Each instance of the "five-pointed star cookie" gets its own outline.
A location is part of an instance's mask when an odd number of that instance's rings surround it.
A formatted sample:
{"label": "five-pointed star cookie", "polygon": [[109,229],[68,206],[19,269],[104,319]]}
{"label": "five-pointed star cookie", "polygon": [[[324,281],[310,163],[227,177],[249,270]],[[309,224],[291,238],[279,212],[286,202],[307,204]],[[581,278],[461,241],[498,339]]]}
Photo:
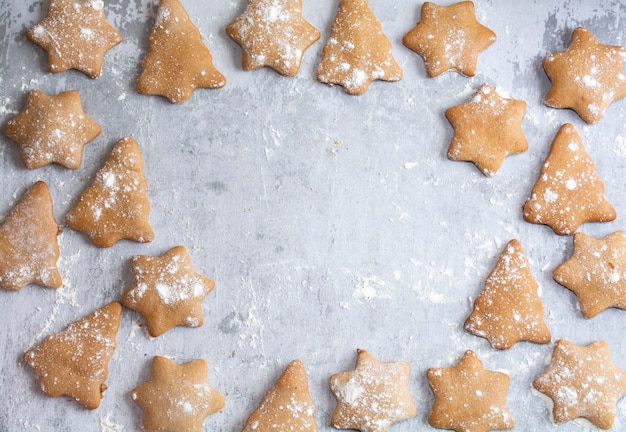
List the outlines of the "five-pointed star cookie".
{"label": "five-pointed star cookie", "polygon": [[343,429],[355,429],[364,432],[385,432],[394,423],[416,416],[416,409],[408,388],[408,384],[410,372],[410,364],[406,362],[382,362],[377,360],[366,351],[359,349],[355,370],[332,375],[329,380],[330,389],[337,399],[337,403],[331,418],[331,427]]}
{"label": "five-pointed star cookie", "polygon": [[138,145],[132,138],[128,137],[121,140],[115,145],[103,167],[97,172],[92,182],[80,196],[77,203],[66,216],[66,223],[72,228],[84,232],[90,236],[94,244],[99,247],[110,247],[123,238],[141,242],[148,242],[153,239],[154,234],[148,222],[148,215],[151,207],[147,198],[146,183],[142,170],[142,160]]}
{"label": "five-pointed star cookie", "polygon": [[6,135],[21,146],[22,160],[27,169],[35,169],[53,163],[57,163],[70,169],[78,169],[82,160],[83,147],[98,136],[101,132],[100,126],[84,113],[78,91],[68,91],[55,96],[50,96],[38,90],[32,90],[29,94],[24,109],[17,115],[4,125],[3,130]]}
{"label": "five-pointed star cookie", "polygon": [[589,319],[606,309],[612,307],[626,309],[626,236],[623,231],[617,231],[601,239],[596,239],[582,233],[576,233],[574,237],[574,248],[572,256],[554,270],[553,277],[560,284],[574,292],[578,298],[581,312],[584,317]]}
{"label": "five-pointed star cookie", "polygon": [[108,375],[108,363],[116,348],[116,337],[119,327],[122,308],[119,303],[113,302],[86,317],[74,322],[61,332],[47,337],[42,343],[24,354],[24,360],[37,374],[43,391],[50,397],[65,395],[72,397],[88,409],[96,409],[100,404],[102,394],[108,387],[104,384]]}
{"label": "five-pointed star cookie", "polygon": [[514,428],[514,422],[506,405],[506,396],[511,379],[504,373],[486,370],[474,352],[467,351],[456,366],[448,368],[428,368],[427,373],[427,379],[435,397],[435,399],[428,421],[432,427],[453,430],[457,432],[485,432],[489,430],[499,430],[510,429]]}
{"label": "five-pointed star cookie", "polygon": [[295,360],[290,363],[271,389],[264,396],[259,406],[248,418],[242,432],[269,431],[284,431],[317,432],[314,416],[315,409],[313,401],[310,395],[306,374],[304,366],[300,360]]}
{"label": "five-pointed star cookie", "polygon": [[421,10],[421,21],[403,37],[403,43],[423,58],[428,77],[435,77],[449,70],[453,69],[466,76],[474,76],[477,63],[478,55],[495,41],[496,37],[495,33],[488,28],[482,25],[476,20],[474,3],[470,1],[464,1],[448,6],[442,6],[429,2],[424,3]]}
{"label": "five-pointed star cookie", "polygon": [[54,73],[64,72],[69,69],[76,69],[93,78],[98,78],[101,74],[103,59],[106,52],[122,41],[122,35],[106,22],[103,9],[104,5],[103,0],[50,0],[49,8],[47,17],[28,31],[27,35],[30,40],[47,51],[50,71]]}
{"label": "five-pointed star cookie", "polygon": [[566,124],[561,127],[552,144],[549,153],[542,166],[540,174],[531,192],[531,196],[525,203],[523,207],[523,217],[527,222],[548,225],[559,235],[572,235],[583,222],[606,222],[614,220],[616,216],[615,210],[604,196],[604,185],[595,170],[595,164],[586,152],[582,140],[574,127],[570,124]]}
{"label": "five-pointed star cookie", "polygon": [[323,49],[321,62],[318,66],[316,75],[319,81],[331,85],[336,84],[341,85],[348,94],[355,95],[363,94],[373,80],[398,81],[402,78],[402,70],[393,57],[392,52],[392,45],[384,33],[381,24],[370,8],[367,0],[341,0],[338,7],[338,11],[332,24],[330,37]]}
{"label": "five-pointed star cookie", "polygon": [[604,429],[611,428],[615,418],[617,401],[626,394],[626,372],[615,365],[611,359],[608,346],[604,341],[598,341],[586,346],[581,346],[565,340],[560,340],[555,343],[550,366],[533,381],[534,388],[550,397],[553,402],[553,416],[555,423],[559,424],[580,417],[585,418],[598,427]]}
{"label": "five-pointed star cookie", "polygon": [[242,61],[243,69],[247,71],[267,66],[286,76],[293,76],[297,74],[305,51],[320,38],[320,32],[302,17],[302,0],[249,0],[248,6],[242,14],[226,27],[226,33],[242,47]]}
{"label": "five-pointed star cookie", "polygon": [[449,108],[445,114],[454,129],[454,134],[448,150],[448,158],[452,160],[469,161],[473,162],[480,171],[487,176],[493,176],[501,166],[506,156],[526,151],[528,147],[527,141],[522,131],[521,126],[526,108],[526,102],[519,100],[510,99],[502,96],[491,86],[483,84],[469,102]]}
{"label": "five-pointed star cookie", "polygon": [[552,336],[543,318],[544,309],[538,294],[538,286],[529,268],[529,263],[518,240],[511,240],[503,250],[495,266],[486,280],[484,289],[474,302],[473,310],[465,322],[464,327],[467,332],[486,338],[494,348],[502,350],[511,348],[515,343],[521,340],[543,344],[549,342]]}
{"label": "five-pointed star cookie", "polygon": [[202,305],[203,299],[213,290],[215,283],[210,279],[194,271],[189,254],[184,246],[178,246],[171,249],[160,257],[155,257],[140,255],[133,257],[131,270],[133,274],[134,282],[130,289],[123,295],[122,300],[123,305],[142,314],[145,318],[148,330],[151,336],[156,337],[178,325],[190,327],[199,327],[203,324]]}
{"label": "five-pointed star cookie", "polygon": [[173,103],[180,103],[189,99],[193,91],[197,88],[220,88],[225,86],[227,80],[213,65],[211,52],[202,41],[202,36],[197,28],[192,22],[179,0],[161,0],[157,13],[155,22],[149,37],[149,49],[143,60],[143,69],[137,84],[138,91],[143,94],[164,96]]}
{"label": "five-pointed star cookie", "polygon": [[225,401],[221,394],[207,384],[207,363],[202,359],[197,359],[181,365],[161,356],[155,356],[152,361],[151,374],[148,381],[134,389],[131,394],[136,403],[141,407],[144,413],[143,419],[141,424],[143,429],[148,432],[156,431],[163,432],[202,432],[205,418],[218,411],[225,405]]}
{"label": "five-pointed star cookie", "polygon": [[35,283],[46,287],[57,288],[61,287],[63,282],[57,267],[60,251],[57,238],[61,229],[54,219],[52,201],[48,187],[45,182],[39,181],[28,190],[6,216],[0,225],[0,287],[14,291],[19,290],[29,283]]}
{"label": "five-pointed star cookie", "polygon": [[570,47],[566,50],[549,55],[543,59],[543,68],[551,81],[552,85],[545,98],[546,105],[557,108],[571,108],[586,122],[592,124],[599,121],[611,103],[626,96],[626,75],[624,71],[624,63],[626,59],[626,49],[620,46],[610,46],[599,43],[593,35],[586,29],[579,27],[573,31]]}

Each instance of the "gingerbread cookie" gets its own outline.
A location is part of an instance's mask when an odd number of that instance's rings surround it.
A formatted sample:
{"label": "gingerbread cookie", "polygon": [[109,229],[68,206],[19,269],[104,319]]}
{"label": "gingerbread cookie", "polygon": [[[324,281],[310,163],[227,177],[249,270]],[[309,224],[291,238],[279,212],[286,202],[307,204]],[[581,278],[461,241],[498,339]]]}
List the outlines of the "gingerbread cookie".
{"label": "gingerbread cookie", "polygon": [[612,362],[607,344],[603,341],[598,341],[586,346],[581,346],[565,340],[559,340],[555,343],[550,366],[533,381],[533,387],[551,398],[553,402],[553,418],[555,423],[560,424],[579,417],[585,418],[601,429],[610,429],[613,425],[616,413],[616,405],[618,400],[626,394],[626,372],[618,367]]}
{"label": "gingerbread cookie", "polygon": [[435,77],[449,70],[455,70],[463,75],[471,77],[475,75],[476,67],[479,54],[496,40],[496,34],[488,28],[482,25],[476,20],[474,3],[470,1],[464,1],[447,6],[440,6],[434,3],[426,2],[422,5],[420,22],[404,36],[403,43],[423,58],[428,77]]}
{"label": "gingerbread cookie", "polygon": [[126,307],[142,314],[145,318],[148,330],[151,336],[156,337],[178,325],[190,327],[199,327],[203,324],[202,301],[213,289],[216,284],[210,279],[194,271],[188,252],[183,246],[178,246],[171,249],[160,257],[145,256],[141,255],[133,257],[132,261],[133,285],[122,297],[122,304]]}
{"label": "gingerbread cookie", "polygon": [[90,236],[94,244],[99,247],[110,247],[123,238],[141,242],[148,242],[153,239],[154,234],[148,222],[148,216],[150,208],[146,193],[146,183],[142,170],[142,158],[136,142],[132,138],[128,137],[121,140],[115,145],[103,167],[97,172],[91,184],[80,196],[77,203],[66,216],[66,221],[69,226],[77,230],[84,232]]}
{"label": "gingerbread cookie", "polygon": [[337,404],[332,415],[330,423],[332,427],[343,429],[355,429],[364,432],[372,431],[381,432],[387,431],[392,424],[416,416],[416,409],[408,388],[410,366],[409,362],[382,362],[377,360],[366,351],[359,349],[355,370],[332,375],[329,380],[330,388],[337,400]]}
{"label": "gingerbread cookie", "polygon": [[154,25],[149,36],[149,49],[143,60],[143,69],[138,81],[137,87],[139,92],[144,94],[164,96],[173,103],[180,103],[189,99],[193,91],[197,88],[220,88],[225,86],[226,80],[222,74],[213,66],[211,53],[202,41],[202,37],[198,29],[194,25],[179,0],[161,0]]}
{"label": "gingerbread cookie", "polygon": [[495,349],[504,350],[511,348],[519,340],[543,344],[550,342],[551,335],[543,317],[544,312],[543,305],[538,295],[538,286],[529,268],[529,263],[518,240],[511,240],[503,250],[495,266],[485,281],[484,289],[474,302],[473,310],[465,322],[464,329],[469,333],[486,338]]}
{"label": "gingerbread cookie", "polygon": [[24,354],[24,360],[37,373],[43,392],[51,397],[67,395],[73,398],[88,409],[94,409],[99,407],[103,392],[108,388],[105,384],[108,374],[108,363],[116,348],[116,339],[122,309],[120,304],[114,302],[71,324],[62,332],[49,336],[39,345]]}
{"label": "gingerbread cookie", "polygon": [[543,67],[552,84],[550,89],[545,98],[546,105],[556,108],[571,108],[586,122],[592,124],[600,120],[611,103],[626,96],[626,75],[624,71],[624,63],[626,59],[626,49],[620,46],[610,46],[599,43],[590,31],[580,27],[573,30],[571,44],[567,50],[549,55],[543,59]]}
{"label": "gingerbread cookie", "polygon": [[486,370],[474,352],[467,351],[456,366],[448,368],[428,368],[427,373],[427,379],[435,398],[434,403],[427,421],[432,427],[453,430],[457,432],[485,432],[489,430],[502,430],[514,428],[514,423],[506,404],[506,397],[510,381],[509,376],[504,373]]}
{"label": "gingerbread cookie", "polygon": [[248,418],[242,432],[267,431],[285,431],[316,432],[317,429],[314,418],[315,407],[310,394],[305,370],[301,360],[295,360],[290,363],[271,389],[263,397],[259,406]]}
{"label": "gingerbread cookie", "polygon": [[510,99],[502,96],[492,87],[484,83],[469,102],[461,105],[454,106],[446,110],[445,114],[454,129],[454,134],[447,153],[449,160],[472,161],[485,176],[492,176],[498,171],[506,156],[527,151],[528,143],[522,131],[521,126],[526,108],[526,102],[519,100]]}
{"label": "gingerbread cookie", "polygon": [[50,71],[54,73],[60,73],[72,68],[78,70],[93,78],[98,78],[101,74],[103,59],[106,52],[122,41],[122,35],[107,22],[104,15],[104,2],[100,0],[50,0],[47,17],[28,31],[27,36],[30,40],[47,51]]}
{"label": "gingerbread cookie", "polygon": [[384,34],[380,23],[369,7],[367,0],[341,0],[331,30],[330,38],[323,49],[321,62],[317,69],[317,77],[319,81],[330,85],[337,84],[342,86],[346,92],[352,95],[359,95],[365,92],[373,80],[398,81],[402,78],[402,71],[392,55],[392,45]]}
{"label": "gingerbread cookie", "polygon": [[574,248],[572,256],[554,270],[553,275],[555,281],[569,289],[578,297],[581,313],[588,320],[609,307],[615,307],[626,310],[626,235],[622,230],[611,234],[601,239],[595,239],[583,233],[576,233],[574,237]]}
{"label": "gingerbread cookie", "polygon": [[82,160],[83,147],[98,136],[101,132],[100,126],[83,112],[78,90],[68,91],[55,96],[50,96],[38,90],[32,90],[28,96],[25,108],[16,116],[4,125],[3,130],[6,135],[20,145],[24,165],[29,169],[35,169],[52,163],[56,163],[70,169],[78,169]]}
{"label": "gingerbread cookie", "polygon": [[57,238],[61,231],[61,227],[56,222],[53,215],[53,205],[48,187],[45,182],[39,181],[32,186],[6,216],[0,225],[0,287],[14,291],[19,290],[28,284],[33,283],[52,288],[58,288],[62,286],[62,279],[57,267],[60,251]]}
{"label": "gingerbread cookie", "polygon": [[226,32],[242,49],[242,61],[243,69],[248,71],[267,66],[286,76],[295,76],[299,70],[304,53],[320,36],[320,32],[302,17],[302,0],[250,0],[243,14],[226,27]]}
{"label": "gingerbread cookie", "polygon": [[200,358],[181,365],[173,362],[165,357],[155,356],[152,362],[150,380],[134,389],[131,394],[133,399],[142,409],[144,414],[141,426],[147,432],[157,431],[162,432],[202,432],[205,418],[218,411],[225,405],[225,401],[221,394],[207,384],[207,363]]}
{"label": "gingerbread cookie", "polygon": [[549,153],[543,165],[538,179],[532,189],[531,196],[525,203],[523,207],[523,217],[527,222],[549,225],[558,235],[566,235],[573,234],[582,223],[591,222],[603,222],[612,221],[617,217],[614,209],[604,196],[604,185],[595,171],[595,164],[586,152],[581,139],[574,127],[570,124],[565,124],[560,129],[553,142]]}

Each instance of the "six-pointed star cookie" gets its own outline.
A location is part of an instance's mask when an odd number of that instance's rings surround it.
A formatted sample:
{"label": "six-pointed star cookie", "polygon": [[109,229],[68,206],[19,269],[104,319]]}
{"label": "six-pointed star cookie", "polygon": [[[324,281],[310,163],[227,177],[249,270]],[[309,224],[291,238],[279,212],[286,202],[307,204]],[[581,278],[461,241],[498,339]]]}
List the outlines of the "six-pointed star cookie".
{"label": "six-pointed star cookie", "polygon": [[213,65],[211,52],[202,41],[202,36],[196,26],[192,22],[183,6],[179,0],[161,0],[154,25],[149,36],[149,49],[142,63],[142,71],[137,84],[138,91],[143,94],[164,96],[173,103],[180,103],[189,99],[193,91],[197,88],[220,88],[226,86],[226,79]]}
{"label": "six-pointed star cookie", "polygon": [[305,51],[320,38],[320,32],[302,17],[302,0],[249,0],[248,6],[242,14],[226,27],[226,33],[242,47],[242,61],[243,69],[247,71],[267,66],[286,76],[293,76],[297,74]]}
{"label": "six-pointed star cookie", "polygon": [[143,429],[148,432],[156,431],[163,432],[202,432],[205,418],[218,411],[226,404],[221,394],[207,384],[207,363],[200,358],[181,365],[161,356],[154,356],[152,363],[151,374],[148,381],[134,389],[131,394],[136,403],[141,407],[144,413],[143,419],[141,424]]}
{"label": "six-pointed star cookie", "polygon": [[585,318],[591,318],[606,309],[612,307],[626,309],[626,236],[623,231],[617,231],[601,239],[596,239],[582,233],[576,233],[574,237],[574,248],[572,256],[554,270],[553,277],[560,284],[574,292],[578,298],[581,312]]}
{"label": "six-pointed star cookie", "polygon": [[626,75],[624,71],[624,63],[626,59],[626,49],[620,46],[610,46],[599,43],[593,35],[586,29],[579,27],[573,31],[570,47],[564,51],[552,54],[544,58],[543,65],[545,71],[551,81],[552,85],[545,98],[546,105],[557,108],[572,108],[586,122],[592,124],[599,121],[611,103],[626,96]]}
{"label": "six-pointed star cookie", "polygon": [[485,49],[495,41],[496,37],[495,33],[488,28],[482,25],[476,20],[474,4],[470,1],[464,1],[447,6],[440,6],[434,3],[426,2],[422,6],[420,22],[404,36],[403,43],[422,57],[429,77],[435,77],[451,69],[455,70],[466,76],[474,76],[479,53]]}
{"label": "six-pointed star cookie", "polygon": [[615,418],[617,401],[626,394],[626,372],[615,365],[611,359],[608,346],[604,341],[598,341],[586,346],[581,346],[565,340],[558,340],[555,345],[549,367],[533,381],[533,386],[539,391],[551,398],[553,402],[553,416],[555,423],[559,424],[579,417],[583,417],[602,429],[608,429],[612,427]]}
{"label": "six-pointed star cookie", "polygon": [[68,91],[55,96],[50,96],[38,90],[34,90],[29,93],[24,110],[4,125],[3,130],[6,135],[21,146],[22,160],[27,169],[35,169],[51,163],[57,163],[70,169],[78,169],[82,160],[83,147],[98,136],[101,132],[100,126],[84,113],[78,91]]}
{"label": "six-pointed star cookie", "polygon": [[139,255],[132,258],[132,270],[134,282],[130,289],[123,295],[122,300],[123,305],[142,314],[145,318],[148,330],[151,336],[156,337],[178,325],[190,327],[199,327],[203,324],[202,305],[203,298],[212,291],[215,285],[212,280],[194,271],[189,254],[184,246],[178,246],[171,249],[160,257],[155,257]]}
{"label": "six-pointed star cookie", "polygon": [[416,416],[416,409],[408,388],[408,384],[410,372],[410,364],[406,362],[382,362],[377,360],[366,351],[359,349],[355,370],[332,375],[329,380],[330,389],[337,399],[337,403],[331,418],[331,426],[342,429],[355,429],[364,432],[384,432],[394,423]]}
{"label": "six-pointed star cookie", "polygon": [[454,129],[454,134],[448,150],[448,158],[452,160],[469,161],[473,162],[480,171],[487,176],[493,176],[501,166],[506,156],[526,151],[528,147],[527,141],[522,131],[521,126],[526,108],[526,102],[503,97],[491,86],[484,84],[478,90],[472,99],[465,104],[454,106],[446,110],[445,114]]}
{"label": "six-pointed star cookie", "polygon": [[47,17],[28,31],[27,35],[30,40],[47,51],[50,72],[57,73],[72,69],[76,69],[93,78],[98,78],[101,73],[103,58],[106,52],[122,41],[122,35],[106,22],[103,9],[104,5],[103,0],[50,0],[49,8]]}
{"label": "six-pointed star cookie", "polygon": [[486,370],[474,352],[467,351],[456,366],[448,368],[428,368],[427,373],[427,379],[435,397],[435,400],[428,419],[429,424],[436,428],[449,429],[458,432],[484,432],[494,429],[501,430],[514,428],[514,423],[506,404],[506,396],[511,379],[504,373]]}

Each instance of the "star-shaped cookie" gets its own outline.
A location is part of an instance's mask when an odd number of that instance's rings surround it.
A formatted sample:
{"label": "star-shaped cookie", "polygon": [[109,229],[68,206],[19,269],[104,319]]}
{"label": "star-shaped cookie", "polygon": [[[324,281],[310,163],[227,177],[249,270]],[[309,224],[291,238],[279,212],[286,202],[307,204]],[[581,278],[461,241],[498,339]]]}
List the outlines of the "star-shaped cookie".
{"label": "star-shaped cookie", "polygon": [[377,360],[365,350],[359,349],[355,370],[332,375],[329,380],[330,389],[337,399],[337,404],[332,415],[330,423],[332,427],[343,429],[355,429],[364,432],[385,432],[394,423],[416,416],[416,409],[408,388],[408,384],[410,372],[410,364],[406,362],[382,362]]}
{"label": "star-shaped cookie", "polygon": [[467,351],[456,366],[448,368],[428,368],[427,373],[427,379],[434,395],[435,399],[428,421],[432,427],[453,430],[457,432],[486,432],[490,430],[514,429],[514,422],[506,405],[506,396],[511,379],[504,373],[486,370],[474,352]]}
{"label": "star-shaped cookie", "polygon": [[446,6],[440,6],[431,2],[426,2],[422,5],[420,22],[404,36],[403,43],[423,58],[428,77],[435,77],[451,69],[470,77],[475,75],[476,67],[479,54],[496,40],[496,36],[494,32],[479,23],[476,19],[474,3],[470,1],[464,1]]}
{"label": "star-shaped cookie", "polygon": [[302,0],[249,0],[248,5],[243,13],[226,27],[226,32],[242,49],[242,61],[243,69],[247,71],[267,66],[286,76],[295,76],[299,70],[304,52],[320,38],[320,32],[302,17]]}
{"label": "star-shaped cookie", "polygon": [[617,231],[601,239],[595,239],[583,233],[576,233],[574,237],[574,248],[572,256],[554,270],[553,277],[560,284],[571,290],[578,298],[581,312],[584,317],[588,319],[593,317],[607,308],[614,307],[626,310],[626,234],[622,231]]}
{"label": "star-shaped cookie", "polygon": [[142,314],[145,318],[148,330],[151,336],[156,337],[178,325],[190,327],[199,327],[203,324],[202,305],[203,299],[213,290],[215,283],[210,279],[194,271],[189,254],[184,246],[178,246],[171,249],[160,257],[155,257],[140,255],[133,257],[131,267],[134,281],[132,286],[124,294],[122,298],[123,305]]}
{"label": "star-shaped cookie", "polygon": [[310,394],[304,366],[300,360],[295,360],[290,363],[271,389],[264,396],[259,406],[248,418],[242,432],[271,431],[284,431],[317,432],[314,416],[315,408]]}
{"label": "star-shaped cookie", "polygon": [[525,203],[523,207],[523,216],[526,222],[549,225],[558,235],[569,235],[574,233],[582,223],[591,222],[606,222],[614,220],[616,216],[615,210],[604,196],[604,185],[595,170],[595,164],[586,152],[582,140],[574,127],[570,124],[566,124],[561,127],[552,144],[549,153],[542,166],[540,174],[531,192],[531,196]]}
{"label": "star-shaped cookie", "polygon": [[601,429],[610,429],[614,423],[617,401],[626,394],[626,372],[615,365],[611,359],[608,346],[604,341],[598,341],[586,346],[581,346],[565,340],[559,340],[555,343],[550,366],[533,381],[533,387],[551,398],[553,402],[553,416],[555,423],[559,424],[582,416]]}
{"label": "star-shaped cookie", "polygon": [[392,55],[392,45],[384,33],[381,24],[369,7],[367,0],[341,0],[331,30],[330,36],[323,49],[321,61],[317,69],[317,77],[320,82],[331,85],[336,84],[341,85],[348,94],[355,95],[363,94],[373,80],[398,81],[402,78],[402,71]]}
{"label": "star-shaped cookie", "polygon": [[143,60],[143,69],[137,84],[138,91],[143,94],[164,96],[173,103],[180,103],[189,99],[193,91],[197,88],[220,88],[225,86],[227,80],[213,65],[211,52],[202,41],[202,36],[197,28],[192,22],[179,0],[161,0],[154,25],[149,36],[149,49]]}
{"label": "star-shaped cookie", "polygon": [[104,2],[100,0],[50,0],[47,17],[28,31],[27,36],[30,40],[47,51],[50,71],[54,73],[60,73],[72,68],[78,70],[93,78],[98,78],[101,74],[103,59],[106,52],[122,41],[122,35],[107,22],[104,15]]}
{"label": "star-shaped cookie", "polygon": [[511,240],[503,250],[495,266],[485,281],[484,289],[474,302],[473,310],[465,322],[464,327],[469,333],[486,338],[495,349],[505,350],[510,348],[520,340],[543,344],[548,343],[552,337],[543,317],[544,311],[542,303],[538,295],[538,285],[530,271],[528,261],[518,240]]}
{"label": "star-shaped cookie", "polygon": [[80,196],[77,203],[66,216],[66,222],[71,228],[87,233],[97,247],[111,247],[118,241],[125,238],[139,242],[148,242],[153,239],[154,234],[148,222],[148,215],[151,207],[147,198],[146,183],[142,170],[142,160],[138,145],[132,138],[128,137],[119,141],[114,147],[106,162],[96,174],[92,182]]}
{"label": "star-shaped cookie", "polygon": [[14,291],[19,290],[28,284],[33,283],[52,288],[58,288],[62,286],[62,279],[57,267],[60,251],[57,238],[62,229],[54,219],[52,201],[48,187],[43,181],[38,181],[26,192],[6,216],[0,225],[0,287]]}
{"label": "star-shaped cookie", "polygon": [[104,384],[108,375],[108,363],[116,348],[116,337],[119,327],[122,308],[119,303],[114,302],[71,324],[62,332],[49,336],[39,345],[24,354],[24,360],[37,374],[43,391],[50,397],[67,395],[73,398],[88,409],[96,409],[100,404],[102,394],[108,387]]}
{"label": "star-shaped cookie", "polygon": [[218,411],[225,405],[225,401],[221,394],[207,384],[207,373],[208,369],[206,361],[199,359],[180,365],[164,357],[154,356],[152,363],[150,378],[147,382],[134,389],[131,394],[136,403],[141,407],[144,413],[141,425],[146,432],[202,432],[205,418]]}
{"label": "star-shaped cookie", "polygon": [[626,49],[620,46],[614,46],[604,45],[598,42],[591,32],[580,27],[573,30],[571,44],[567,50],[551,54],[543,59],[543,67],[552,84],[545,98],[546,105],[557,108],[571,108],[586,122],[592,124],[600,120],[611,103],[626,96],[626,75],[624,71],[624,63],[626,59]]}
{"label": "star-shaped cookie", "polygon": [[470,101],[461,105],[454,106],[446,110],[445,114],[454,129],[454,134],[448,150],[448,158],[452,160],[471,161],[485,176],[492,176],[498,171],[506,156],[526,151],[528,147],[527,141],[522,131],[521,126],[527,104],[523,101],[502,97],[494,88],[487,84],[483,84]]}
{"label": "star-shaped cookie", "polygon": [[84,113],[78,91],[73,90],[65,92],[55,96],[50,96],[38,90],[32,90],[29,94],[24,109],[4,125],[3,130],[6,135],[21,146],[22,160],[27,169],[35,169],[52,163],[56,163],[70,169],[78,169],[82,160],[83,147],[98,136],[101,132],[100,126]]}

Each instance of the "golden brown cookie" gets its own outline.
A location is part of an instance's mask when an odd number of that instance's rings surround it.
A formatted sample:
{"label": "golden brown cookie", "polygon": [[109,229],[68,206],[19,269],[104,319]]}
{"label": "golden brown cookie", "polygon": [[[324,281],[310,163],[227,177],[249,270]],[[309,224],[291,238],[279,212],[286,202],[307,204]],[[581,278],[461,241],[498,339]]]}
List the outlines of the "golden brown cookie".
{"label": "golden brown cookie", "polygon": [[337,400],[337,404],[332,415],[330,423],[332,427],[343,429],[355,429],[364,432],[385,432],[392,424],[416,416],[416,409],[408,388],[410,366],[409,362],[382,362],[377,360],[366,351],[359,349],[355,370],[332,375],[329,380],[330,388]]}
{"label": "golden brown cookie", "polygon": [[143,60],[143,69],[137,84],[138,91],[143,94],[164,96],[173,103],[180,103],[189,99],[193,91],[197,88],[220,88],[225,86],[227,80],[213,65],[211,52],[202,41],[202,36],[190,19],[186,11],[179,0],[161,0],[154,25],[149,36],[149,49]]}
{"label": "golden brown cookie", "polygon": [[20,145],[23,164],[29,169],[35,169],[52,163],[56,163],[70,169],[78,169],[82,160],[83,147],[98,136],[101,132],[100,126],[84,113],[78,91],[74,90],[68,91],[55,96],[50,96],[38,90],[32,90],[29,94],[24,109],[17,115],[6,123],[3,128],[5,134]]}
{"label": "golden brown cookie", "polygon": [[495,349],[504,350],[511,348],[517,341],[528,341],[541,344],[550,343],[551,335],[543,317],[544,309],[538,294],[538,286],[529,268],[529,263],[518,240],[511,240],[503,250],[495,266],[485,281],[484,289],[474,302],[473,310],[464,323],[464,329],[469,333],[486,338]]}
{"label": "golden brown cookie", "polygon": [[189,254],[184,246],[178,246],[171,249],[160,257],[155,257],[140,255],[133,257],[131,266],[134,282],[130,289],[125,292],[122,298],[122,304],[126,307],[142,314],[145,318],[148,330],[151,336],[156,337],[178,325],[190,327],[198,327],[203,324],[202,301],[213,289],[215,284],[212,280],[194,271]]}
{"label": "golden brown cookie", "polygon": [[144,414],[141,425],[144,431],[151,432],[202,432],[205,418],[218,411],[225,405],[225,401],[221,394],[207,384],[207,363],[200,358],[181,365],[173,362],[165,357],[155,356],[152,362],[150,380],[134,389],[131,394],[136,403],[142,408]]}
{"label": "golden brown cookie", "polygon": [[249,0],[248,5],[243,13],[226,27],[226,32],[242,49],[242,61],[243,69],[248,71],[267,66],[286,76],[295,76],[299,70],[304,53],[320,36],[320,32],[302,17],[302,0]]}
{"label": "golden brown cookie", "polygon": [[97,172],[92,182],[80,196],[77,203],[66,216],[66,221],[69,226],[90,236],[94,244],[99,247],[111,247],[118,241],[125,238],[139,242],[148,242],[153,239],[154,234],[148,222],[150,207],[146,192],[146,183],[142,170],[142,158],[136,142],[132,138],[128,137],[121,140],[115,145],[103,167]]}
{"label": "golden brown cookie", "polygon": [[317,429],[314,418],[315,407],[309,392],[308,383],[304,366],[300,360],[295,360],[290,363],[271,389],[263,397],[259,406],[248,418],[242,432],[269,431],[317,432]]}
{"label": "golden brown cookie", "polygon": [[24,354],[24,360],[37,373],[43,392],[51,397],[66,395],[73,398],[88,409],[94,409],[99,407],[103,392],[108,388],[105,384],[108,374],[108,363],[116,348],[116,339],[122,309],[119,303],[114,302],[71,324],[62,332],[49,336],[39,345]]}
{"label": "golden brown cookie", "polygon": [[474,3],[470,1],[464,1],[446,6],[440,6],[431,2],[426,2],[422,5],[420,22],[404,36],[403,43],[423,58],[428,77],[435,77],[449,70],[454,70],[466,76],[474,76],[479,54],[496,40],[496,36],[494,32],[479,23],[476,19]]}
{"label": "golden brown cookie", "polygon": [[559,235],[572,235],[582,223],[591,222],[607,222],[616,219],[616,213],[614,209],[604,196],[604,185],[595,171],[595,164],[586,152],[582,140],[574,127],[570,124],[565,124],[560,129],[553,142],[549,153],[542,166],[540,174],[532,190],[530,198],[526,201],[523,207],[523,217],[528,222],[548,225]]}
{"label": "golden brown cookie", "polygon": [[582,416],[601,429],[611,429],[615,418],[617,401],[626,394],[626,372],[615,365],[611,359],[608,346],[604,341],[598,341],[586,346],[581,346],[565,340],[559,340],[555,343],[550,366],[533,381],[533,387],[551,398],[553,402],[553,418],[555,423],[559,424]]}
{"label": "golden brown cookie", "polygon": [[431,427],[453,430],[457,432],[485,432],[489,430],[502,430],[514,428],[514,423],[506,404],[506,397],[510,381],[509,376],[504,373],[486,370],[474,352],[467,351],[456,366],[445,368],[428,368],[427,373],[427,379],[435,398],[428,420]]}
{"label": "golden brown cookie", "polygon": [[47,51],[50,71],[54,73],[60,73],[72,68],[78,70],[93,78],[98,78],[101,74],[103,59],[106,52],[122,41],[122,35],[107,23],[104,14],[104,2],[100,0],[50,0],[47,17],[28,31],[27,36],[30,40]]}
{"label": "golden brown cookie", "polygon": [[578,298],[581,312],[584,317],[588,319],[593,317],[607,308],[614,307],[626,310],[626,236],[623,231],[617,231],[601,239],[595,239],[583,233],[576,233],[574,237],[574,248],[572,256],[554,270],[553,277],[560,284],[571,290]]}
{"label": "golden brown cookie", "polygon": [[52,288],[58,288],[62,286],[62,279],[57,267],[60,251],[57,238],[61,231],[61,227],[56,222],[53,215],[53,205],[48,186],[42,181],[38,181],[25,193],[0,224],[0,287],[14,291],[19,290],[28,284],[33,283]]}
{"label": "golden brown cookie", "polygon": [[321,62],[317,69],[317,77],[319,81],[330,85],[337,84],[342,86],[346,92],[352,95],[359,95],[365,92],[373,80],[398,81],[402,78],[402,71],[392,55],[392,45],[383,32],[381,24],[368,6],[368,0],[341,0],[331,30],[330,38],[323,49]]}
{"label": "golden brown cookie", "polygon": [[492,176],[498,171],[507,155],[525,152],[528,148],[528,144],[521,127],[526,107],[525,101],[506,98],[500,95],[494,88],[487,84],[483,84],[470,101],[461,105],[454,106],[446,110],[445,114],[454,129],[454,134],[447,153],[449,159],[453,160],[473,162],[482,173],[487,176]]}
{"label": "golden brown cookie", "polygon": [[600,120],[611,103],[626,96],[626,75],[624,71],[624,63],[626,59],[626,49],[620,46],[614,46],[604,45],[598,42],[591,32],[580,27],[573,30],[571,44],[567,50],[551,54],[543,59],[543,68],[551,81],[552,85],[545,98],[546,105],[557,108],[571,108],[586,122],[592,124]]}

